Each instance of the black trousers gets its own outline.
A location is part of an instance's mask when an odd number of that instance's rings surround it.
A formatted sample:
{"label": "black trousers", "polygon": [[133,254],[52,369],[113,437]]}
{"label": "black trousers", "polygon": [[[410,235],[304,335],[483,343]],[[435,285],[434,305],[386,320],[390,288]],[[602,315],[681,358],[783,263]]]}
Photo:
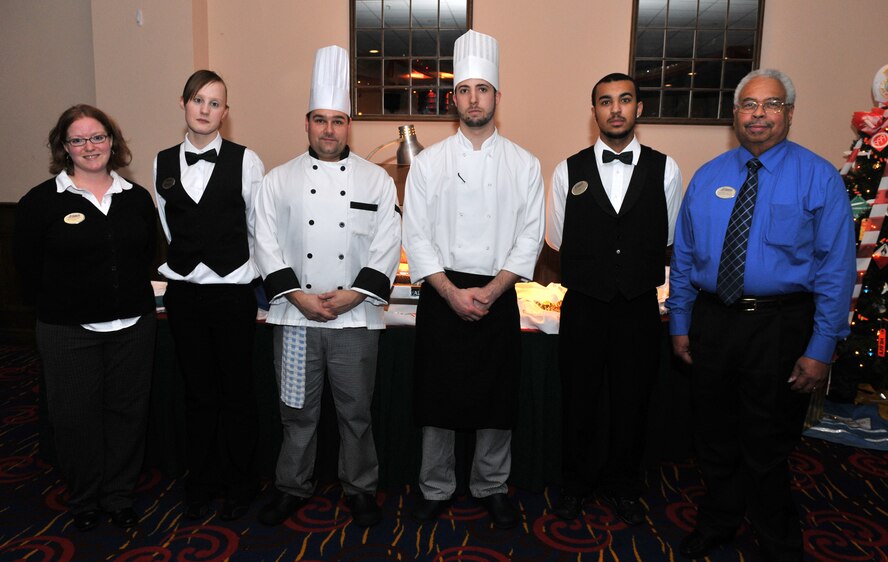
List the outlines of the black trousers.
{"label": "black trousers", "polygon": [[660,354],[661,323],[656,289],[630,300],[618,295],[608,303],[568,289],[562,304],[559,337],[559,359],[562,387],[562,461],[563,491],[572,495],[586,495],[598,486],[604,494],[633,498],[639,497],[643,490],[640,474],[650,393],[656,379]]}
{"label": "black trousers", "polygon": [[255,294],[251,286],[229,284],[203,285],[171,281],[163,298],[185,388],[187,465],[188,474],[185,480],[186,501],[207,501],[220,495],[235,500],[250,500],[258,491],[258,479],[254,465],[254,454],[258,428],[256,405],[253,390],[252,356],[257,308]]}
{"label": "black trousers", "polygon": [[757,533],[766,560],[800,560],[802,556],[802,538],[798,513],[791,496],[788,457],[799,441],[810,395],[793,392],[787,380],[797,359],[804,353],[813,329],[814,304],[812,298],[756,312],[745,312],[725,307],[715,296],[701,293],[694,306],[689,336],[694,363],[691,369],[695,432],[699,464],[707,490],[698,505],[697,528],[703,532],[732,536],[747,513]]}
{"label": "black trousers", "polygon": [[114,511],[133,506],[133,494],[143,462],[157,319],[152,312],[140,318],[134,326],[113,332],[92,332],[78,325],[59,325],[37,322],[36,337],[43,368],[49,418],[53,433],[58,465],[66,483],[68,507],[75,513],[98,509]]}

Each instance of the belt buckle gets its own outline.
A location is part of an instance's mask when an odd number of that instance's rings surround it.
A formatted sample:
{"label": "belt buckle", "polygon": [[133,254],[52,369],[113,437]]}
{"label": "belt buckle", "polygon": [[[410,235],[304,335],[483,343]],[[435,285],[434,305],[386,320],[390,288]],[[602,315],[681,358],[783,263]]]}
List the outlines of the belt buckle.
{"label": "belt buckle", "polygon": [[756,312],[757,310],[758,303],[756,299],[749,298],[745,299],[740,300],[742,312]]}

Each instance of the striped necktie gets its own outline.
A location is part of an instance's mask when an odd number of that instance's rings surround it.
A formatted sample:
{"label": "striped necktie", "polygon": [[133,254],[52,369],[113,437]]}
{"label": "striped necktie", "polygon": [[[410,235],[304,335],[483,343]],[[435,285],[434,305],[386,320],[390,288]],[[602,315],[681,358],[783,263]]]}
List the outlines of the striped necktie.
{"label": "striped necktie", "polygon": [[747,163],[748,174],[738,196],[730,218],[726,232],[719,266],[717,282],[717,294],[724,303],[730,306],[743,294],[744,284],[744,278],[749,232],[752,220],[758,187],[758,180],[757,173],[762,164],[757,158],[752,158]]}

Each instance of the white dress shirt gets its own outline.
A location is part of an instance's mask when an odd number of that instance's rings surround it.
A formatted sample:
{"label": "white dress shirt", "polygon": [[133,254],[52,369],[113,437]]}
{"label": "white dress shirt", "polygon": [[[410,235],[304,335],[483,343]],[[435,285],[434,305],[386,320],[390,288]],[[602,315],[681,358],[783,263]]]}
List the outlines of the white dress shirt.
{"label": "white dress shirt", "polygon": [[[634,168],[638,163],[641,152],[641,145],[635,137],[622,152],[632,151],[632,164],[625,164],[617,160],[604,164],[602,157],[604,150],[611,150],[599,137],[593,147],[597,167],[605,191],[615,211],[619,212],[630,183]],[[546,243],[554,249],[559,250],[562,240],[565,204],[569,185],[568,167],[566,158],[558,164],[555,170],[547,199]],[[666,156],[664,176],[664,191],[666,202],[668,221],[668,236],[667,245],[671,245],[673,241],[675,225],[682,198],[683,188],[681,173],[672,157]]]}
{"label": "white dress shirt", "polygon": [[[258,273],[253,260],[254,250],[254,225],[255,221],[254,204],[264,173],[264,166],[257,154],[250,149],[246,149],[243,156],[242,173],[242,194],[244,198],[250,259],[232,272],[224,277],[218,275],[205,264],[201,262],[190,272],[184,276],[175,272],[165,263],[157,270],[168,279],[200,284],[247,284],[257,277]],[[215,168],[215,163],[201,160],[189,166],[185,158],[185,152],[202,153],[214,149],[220,155],[222,144],[222,137],[217,133],[216,138],[202,149],[195,148],[186,135],[184,142],[180,145],[179,154],[180,177],[184,190],[192,200],[199,203]],[[156,194],[157,160],[155,156],[153,167],[153,186],[161,223],[167,242],[171,241],[171,234],[165,217],[165,199]]]}

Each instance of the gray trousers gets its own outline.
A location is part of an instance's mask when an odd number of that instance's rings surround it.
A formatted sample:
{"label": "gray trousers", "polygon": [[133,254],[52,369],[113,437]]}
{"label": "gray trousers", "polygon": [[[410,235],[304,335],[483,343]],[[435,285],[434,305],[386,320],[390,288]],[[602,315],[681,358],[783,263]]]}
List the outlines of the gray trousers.
{"label": "gray trousers", "polygon": [[[276,488],[294,496],[307,497],[313,496],[315,484],[312,479],[316,456],[317,432],[325,374],[329,381],[336,410],[340,440],[338,473],[345,495],[376,492],[378,477],[378,464],[371,424],[371,406],[375,381],[379,331],[362,328],[329,329],[325,328],[307,328],[307,334],[305,403],[303,408],[296,409],[279,402],[280,415],[283,426],[283,441],[276,468]],[[273,341],[275,374],[280,392],[283,328],[275,325]]]}
{"label": "gray trousers", "polygon": [[[493,429],[477,429],[476,434],[476,441],[469,485],[471,495],[479,499],[498,493],[506,493],[508,489],[506,482],[510,474],[511,464],[511,430]],[[456,488],[454,447],[456,431],[432,426],[423,426],[422,431],[422,461],[419,480],[419,487],[425,499],[432,500],[446,500],[451,498]]]}
{"label": "gray trousers", "polygon": [[76,325],[59,325],[37,322],[36,338],[43,368],[49,418],[53,432],[58,467],[65,480],[68,493],[67,503],[73,514],[98,509],[114,511],[133,506],[132,494],[142,467],[153,364],[156,321],[153,312],[142,317],[134,326],[113,332],[93,332]]}

